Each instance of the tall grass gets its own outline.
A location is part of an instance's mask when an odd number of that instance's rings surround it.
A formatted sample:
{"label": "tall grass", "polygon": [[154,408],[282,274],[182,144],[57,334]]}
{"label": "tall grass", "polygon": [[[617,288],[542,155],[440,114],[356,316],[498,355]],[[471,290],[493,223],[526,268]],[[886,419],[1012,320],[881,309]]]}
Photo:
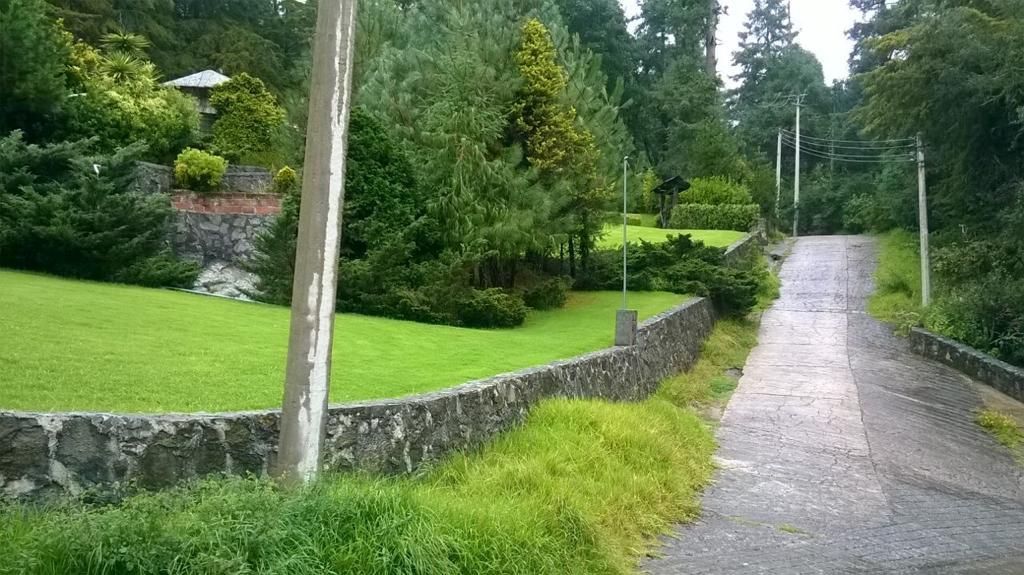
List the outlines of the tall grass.
{"label": "tall grass", "polygon": [[904,230],[887,232],[879,238],[879,262],[875,274],[876,290],[869,302],[868,309],[873,316],[883,321],[894,324],[900,332],[908,332],[911,327],[920,323],[923,311],[921,307],[921,275],[919,254],[916,236]]}
{"label": "tall grass", "polygon": [[0,573],[81,574],[326,574],[627,573],[651,536],[697,513],[697,492],[710,479],[713,439],[703,423],[692,413],[658,399],[639,404],[612,404],[590,401],[549,400],[534,411],[525,427],[502,438],[479,455],[460,455],[420,479],[376,479],[337,475],[299,492],[284,492],[257,480],[214,480],[169,492],[139,495],[116,507],[97,507],[75,504],[39,509],[11,505],[0,513]]}

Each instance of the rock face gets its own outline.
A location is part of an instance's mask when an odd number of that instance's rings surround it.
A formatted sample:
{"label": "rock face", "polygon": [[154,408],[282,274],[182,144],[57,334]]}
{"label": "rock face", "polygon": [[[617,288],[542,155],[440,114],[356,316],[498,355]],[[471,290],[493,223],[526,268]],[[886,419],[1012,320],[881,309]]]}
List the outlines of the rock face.
{"label": "rock face", "polygon": [[199,275],[193,288],[194,291],[227,297],[232,299],[251,300],[251,296],[255,291],[258,278],[240,267],[223,261],[214,261],[207,264]]}
{"label": "rock face", "polygon": [[258,234],[273,221],[274,215],[210,213],[179,211],[176,216],[174,235],[174,250],[179,256],[197,260],[205,264],[214,261],[224,261],[234,263],[241,263],[251,257],[254,251],[254,244]]}
{"label": "rock face", "polygon": [[[437,392],[405,398],[331,406],[327,429],[324,466],[332,470],[360,470],[382,473],[409,473],[456,450],[472,448],[521,423],[535,404],[546,397],[601,398],[617,401],[634,401],[648,397],[664,378],[692,367],[716,320],[709,300],[696,299],[641,324],[636,346],[610,349]],[[0,412],[0,489],[7,498],[39,497],[55,493],[75,494],[92,487],[110,487],[130,481],[156,489],[209,474],[266,474],[274,463],[280,416],[278,411],[156,416],[77,413],[52,414]]]}

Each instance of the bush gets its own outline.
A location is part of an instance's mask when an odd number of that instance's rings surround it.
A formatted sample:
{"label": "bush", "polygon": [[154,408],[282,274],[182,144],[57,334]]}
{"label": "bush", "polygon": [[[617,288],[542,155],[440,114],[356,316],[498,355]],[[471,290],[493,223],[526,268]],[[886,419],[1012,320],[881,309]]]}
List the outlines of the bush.
{"label": "bush", "polygon": [[212,192],[219,188],[227,167],[227,162],[224,158],[202,151],[191,148],[187,148],[179,154],[175,163],[175,178],[178,185],[190,190],[201,192]]}
{"label": "bush", "polygon": [[283,128],[285,113],[261,80],[241,72],[227,82],[213,89],[209,103],[218,110],[218,118],[212,128],[213,133],[212,148],[233,161],[246,163],[265,158],[272,149],[278,134]]}
{"label": "bush", "polygon": [[544,310],[555,309],[563,307],[568,297],[568,293],[571,286],[571,280],[567,278],[551,278],[540,282],[524,290],[522,297],[526,305],[537,310]]}
{"label": "bush", "polygon": [[[743,316],[755,307],[763,279],[759,270],[734,268],[725,265],[723,249],[707,247],[702,242],[695,242],[687,235],[679,235],[659,245],[641,241],[638,245],[631,244],[628,264],[630,289],[640,291],[662,291],[708,297],[721,314]],[[577,288],[592,290],[616,290],[621,288],[622,282],[621,252],[604,250],[592,254],[591,266],[577,279]]]}
{"label": "bush", "polygon": [[300,191],[298,176],[295,170],[290,167],[286,166],[278,171],[273,178],[272,183],[272,192],[284,196],[288,196],[294,194],[298,194]]}
{"label": "bush", "polygon": [[755,204],[727,204],[717,205],[695,204],[682,204],[673,209],[670,224],[673,229],[710,229],[744,231],[748,231],[755,226],[760,216],[760,207]]}
{"label": "bush", "polygon": [[680,203],[685,204],[718,205],[747,205],[753,203],[751,194],[747,186],[722,177],[712,177],[710,178],[695,178],[691,183],[691,188],[680,195]]}
{"label": "bush", "polygon": [[198,263],[191,261],[178,259],[169,251],[165,251],[146,259],[137,262],[125,268],[113,276],[113,280],[117,282],[153,287],[168,287],[189,288],[193,286],[201,268]]}
{"label": "bush", "polygon": [[955,288],[939,297],[925,315],[925,325],[930,329],[1015,365],[1024,366],[1024,280],[991,276],[978,279]]}
{"label": "bush", "polygon": [[[172,210],[167,196],[142,194],[131,191],[139,147],[129,148],[111,156],[90,155],[91,142],[69,142],[44,146],[27,145],[16,132],[0,141],[0,265],[86,279],[155,285],[189,285],[195,278],[196,267],[174,259],[165,249]],[[94,170],[94,165],[100,166],[98,175]]]}
{"label": "bush", "polygon": [[527,308],[521,297],[507,293],[502,289],[493,288],[482,290],[472,290],[469,296],[459,302],[456,314],[461,324],[467,327],[483,328],[490,327],[501,327],[505,328],[519,326],[524,322],[527,314]]}

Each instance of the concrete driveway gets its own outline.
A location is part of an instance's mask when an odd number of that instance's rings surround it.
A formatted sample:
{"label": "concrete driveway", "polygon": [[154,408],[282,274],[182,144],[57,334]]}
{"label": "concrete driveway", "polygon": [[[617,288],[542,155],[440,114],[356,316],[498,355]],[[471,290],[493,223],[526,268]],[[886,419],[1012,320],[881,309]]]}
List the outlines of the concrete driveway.
{"label": "concrete driveway", "polygon": [[653,575],[673,574],[932,573],[1024,574],[1024,492],[1021,465],[972,421],[982,402],[977,386],[955,371],[911,354],[905,341],[865,313],[876,259],[873,239],[864,237],[810,237],[799,239],[782,269],[782,296],[764,316],[759,343],[749,358],[737,391],[726,410],[717,434],[720,445],[716,481],[703,498],[703,518],[666,539],[658,557],[642,567]]}

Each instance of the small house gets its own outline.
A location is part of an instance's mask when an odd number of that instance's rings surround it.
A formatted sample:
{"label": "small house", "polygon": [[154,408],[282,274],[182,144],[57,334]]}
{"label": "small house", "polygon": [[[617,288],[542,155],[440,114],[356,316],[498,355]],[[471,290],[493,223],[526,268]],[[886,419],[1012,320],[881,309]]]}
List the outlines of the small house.
{"label": "small house", "polygon": [[209,103],[212,89],[230,80],[230,78],[214,70],[206,70],[166,82],[162,85],[173,87],[194,97],[197,101],[200,114],[200,127],[204,132],[209,131],[215,119],[217,113],[215,108]]}

